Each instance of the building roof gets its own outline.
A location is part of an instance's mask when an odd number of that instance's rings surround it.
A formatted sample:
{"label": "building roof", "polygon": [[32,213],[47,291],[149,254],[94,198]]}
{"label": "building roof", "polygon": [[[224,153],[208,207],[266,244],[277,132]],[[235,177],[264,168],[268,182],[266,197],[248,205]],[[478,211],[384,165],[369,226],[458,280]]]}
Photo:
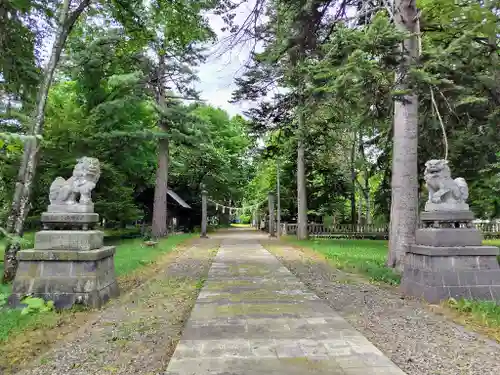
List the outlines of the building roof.
{"label": "building roof", "polygon": [[169,189],[168,190],[168,195],[174,199],[178,204],[184,208],[192,209],[191,208],[181,197],[180,197],[173,191]]}

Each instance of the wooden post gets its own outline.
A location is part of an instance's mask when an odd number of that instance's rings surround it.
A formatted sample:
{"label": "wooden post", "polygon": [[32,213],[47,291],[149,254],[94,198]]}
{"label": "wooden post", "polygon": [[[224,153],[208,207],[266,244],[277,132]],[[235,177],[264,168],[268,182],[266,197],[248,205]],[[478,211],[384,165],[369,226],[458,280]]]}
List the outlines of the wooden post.
{"label": "wooden post", "polygon": [[269,236],[271,237],[275,237],[274,209],[274,194],[273,192],[269,192],[268,197],[269,217]]}
{"label": "wooden post", "polygon": [[280,238],[281,228],[281,213],[280,194],[280,170],[279,159],[277,162],[277,236],[278,240]]}
{"label": "wooden post", "polygon": [[208,192],[206,190],[202,190],[201,195],[202,193],[202,214],[201,229],[201,233],[200,237],[203,238],[208,238],[207,235],[207,196]]}

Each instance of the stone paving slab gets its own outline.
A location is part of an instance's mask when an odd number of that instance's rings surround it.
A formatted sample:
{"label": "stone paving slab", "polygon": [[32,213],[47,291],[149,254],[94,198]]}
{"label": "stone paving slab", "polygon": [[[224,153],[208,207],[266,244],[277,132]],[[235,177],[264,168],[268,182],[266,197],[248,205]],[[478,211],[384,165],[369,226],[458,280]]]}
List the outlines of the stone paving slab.
{"label": "stone paving slab", "polygon": [[260,245],[255,237],[254,241],[233,239],[224,241],[211,268],[206,282],[191,313],[179,343],[164,375],[251,375],[255,374],[292,375],[367,375],[371,374],[406,375],[396,365],[325,303],[312,293],[272,255]]}

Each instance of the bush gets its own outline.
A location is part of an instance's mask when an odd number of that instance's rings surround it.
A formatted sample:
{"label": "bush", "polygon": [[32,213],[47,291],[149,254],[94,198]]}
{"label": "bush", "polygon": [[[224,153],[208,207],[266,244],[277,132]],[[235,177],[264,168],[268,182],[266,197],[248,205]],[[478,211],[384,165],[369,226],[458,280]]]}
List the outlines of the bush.
{"label": "bush", "polygon": [[141,228],[137,227],[136,228],[132,228],[116,229],[110,230],[106,229],[105,232],[105,238],[108,240],[122,239],[133,238],[137,238],[142,236]]}
{"label": "bush", "polygon": [[29,297],[29,296],[22,299],[21,302],[26,305],[21,311],[21,315],[28,315],[47,312],[50,312],[54,310],[54,305],[53,301],[46,301],[41,298]]}

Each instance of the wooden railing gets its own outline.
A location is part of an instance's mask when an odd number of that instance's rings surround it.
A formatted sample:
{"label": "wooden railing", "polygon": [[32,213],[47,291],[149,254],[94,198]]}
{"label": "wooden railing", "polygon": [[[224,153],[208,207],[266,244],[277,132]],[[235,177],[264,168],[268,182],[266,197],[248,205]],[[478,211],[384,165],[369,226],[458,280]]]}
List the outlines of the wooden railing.
{"label": "wooden railing", "polygon": [[[343,224],[337,224],[328,226],[323,224],[316,224],[312,223],[307,225],[308,233],[311,237],[343,237],[362,238],[387,239],[389,230],[388,225],[372,224],[359,225]],[[500,238],[500,223],[476,223],[475,225],[482,233],[485,239]],[[281,233],[284,235],[295,235],[297,232],[297,224],[281,223]]]}
{"label": "wooden railing", "polygon": [[[308,234],[313,237],[344,237],[367,238],[374,238],[383,239],[387,237],[388,231],[387,225],[382,225],[370,224],[364,225],[338,224],[327,226],[329,225],[310,223],[312,224],[308,224]],[[282,226],[282,234],[295,235],[297,231],[297,224],[284,224]]]}

